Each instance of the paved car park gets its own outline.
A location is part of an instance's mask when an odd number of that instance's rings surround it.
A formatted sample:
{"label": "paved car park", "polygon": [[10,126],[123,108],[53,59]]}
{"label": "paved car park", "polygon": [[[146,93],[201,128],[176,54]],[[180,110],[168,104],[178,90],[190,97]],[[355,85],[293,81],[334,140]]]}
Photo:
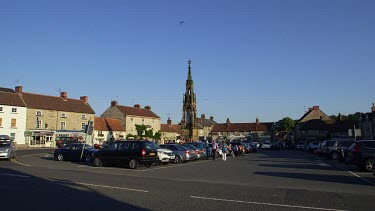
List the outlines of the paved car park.
{"label": "paved car park", "polygon": [[[84,163],[68,162],[58,162],[53,159],[52,152],[35,153],[19,156],[14,163],[6,162],[0,162],[0,181],[1,187],[8,190],[8,194],[16,196],[22,193],[22,200],[30,203],[31,208],[52,208],[58,206],[62,209],[66,206],[73,206],[77,208],[109,209],[162,210],[185,210],[189,209],[222,210],[234,209],[241,210],[374,210],[375,206],[372,200],[375,195],[375,179],[373,175],[351,169],[344,169],[345,165],[329,160],[320,159],[301,151],[263,151],[248,154],[243,157],[229,158],[226,162],[222,161],[202,160],[183,163],[153,166],[149,168],[141,167],[134,170],[128,168],[108,166],[98,168]],[[32,200],[39,200],[42,194],[43,202],[35,204]],[[61,207],[58,198],[63,199],[65,203]],[[23,186],[13,186],[14,182]],[[20,208],[25,205],[15,203]]]}

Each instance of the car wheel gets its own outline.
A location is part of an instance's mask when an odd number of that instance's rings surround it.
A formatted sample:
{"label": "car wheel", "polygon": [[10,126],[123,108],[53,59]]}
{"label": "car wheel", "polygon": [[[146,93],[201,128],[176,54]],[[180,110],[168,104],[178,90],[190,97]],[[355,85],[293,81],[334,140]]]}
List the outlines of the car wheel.
{"label": "car wheel", "polygon": [[180,156],[176,156],[174,162],[176,164],[177,164],[181,163],[182,159]]}
{"label": "car wheel", "polygon": [[371,158],[367,159],[364,163],[364,170],[369,171],[367,172],[371,172],[374,168],[373,167],[374,163],[374,159]]}
{"label": "car wheel", "polygon": [[129,162],[129,168],[132,169],[136,169],[138,167],[138,163],[135,159],[131,159]]}
{"label": "car wheel", "polygon": [[59,161],[63,161],[64,160],[64,156],[62,154],[58,154],[57,157],[58,162]]}
{"label": "car wheel", "polygon": [[87,154],[85,157],[85,161],[86,163],[90,163],[92,159],[91,156],[92,155]]}
{"label": "car wheel", "polygon": [[96,157],[93,162],[95,167],[99,167],[102,166],[102,162],[100,158],[98,157]]}
{"label": "car wheel", "polygon": [[331,159],[336,160],[338,160],[339,156],[340,155],[336,152],[332,152],[331,155]]}

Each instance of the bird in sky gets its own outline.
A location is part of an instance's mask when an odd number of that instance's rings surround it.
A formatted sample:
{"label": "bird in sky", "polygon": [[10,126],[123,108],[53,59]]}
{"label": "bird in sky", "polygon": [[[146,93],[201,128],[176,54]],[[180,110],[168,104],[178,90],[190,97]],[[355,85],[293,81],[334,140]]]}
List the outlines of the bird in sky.
{"label": "bird in sky", "polygon": [[180,21],[180,23],[179,21],[180,25],[185,23],[183,22],[185,21]]}

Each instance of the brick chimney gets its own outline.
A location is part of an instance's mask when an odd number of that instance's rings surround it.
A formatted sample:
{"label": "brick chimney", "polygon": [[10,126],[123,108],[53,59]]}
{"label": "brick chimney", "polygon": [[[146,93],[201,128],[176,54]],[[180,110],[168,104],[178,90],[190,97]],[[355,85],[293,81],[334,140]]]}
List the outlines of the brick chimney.
{"label": "brick chimney", "polygon": [[227,118],[226,123],[226,124],[230,124],[231,123],[229,119],[230,118]]}
{"label": "brick chimney", "polygon": [[214,117],[212,116],[210,116],[210,120],[213,121],[214,119]]}
{"label": "brick chimney", "polygon": [[16,86],[15,89],[16,92],[21,94],[22,92],[22,86]]}
{"label": "brick chimney", "polygon": [[80,100],[87,104],[88,102],[88,96],[82,96],[81,95]]}
{"label": "brick chimney", "polygon": [[67,92],[62,92],[60,93],[60,97],[61,97],[65,100],[67,100]]}
{"label": "brick chimney", "polygon": [[319,106],[313,106],[313,110],[319,110]]}
{"label": "brick chimney", "polygon": [[204,118],[205,120],[205,114],[201,114],[202,121]]}
{"label": "brick chimney", "polygon": [[172,119],[171,121],[170,116],[167,121],[167,124],[170,126],[172,126]]}
{"label": "brick chimney", "polygon": [[259,124],[259,119],[260,118],[256,117],[256,124]]}
{"label": "brick chimney", "polygon": [[141,107],[141,105],[139,104],[135,104],[134,107],[140,109]]}
{"label": "brick chimney", "polygon": [[375,113],[375,104],[373,102],[372,105],[371,109],[372,113]]}
{"label": "brick chimney", "polygon": [[151,106],[148,105],[144,107],[146,110],[151,111]]}
{"label": "brick chimney", "polygon": [[111,102],[111,107],[116,107],[117,106],[117,102],[118,101],[114,100],[112,101]]}

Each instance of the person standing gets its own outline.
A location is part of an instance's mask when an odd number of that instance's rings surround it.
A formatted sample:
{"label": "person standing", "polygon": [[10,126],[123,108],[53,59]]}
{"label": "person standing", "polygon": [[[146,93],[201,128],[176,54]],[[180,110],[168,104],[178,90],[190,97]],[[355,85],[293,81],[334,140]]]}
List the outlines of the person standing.
{"label": "person standing", "polygon": [[215,143],[215,139],[212,144],[212,156],[214,161],[216,157],[217,148],[218,146],[216,142]]}
{"label": "person standing", "polygon": [[222,145],[222,150],[221,148],[222,152],[222,160],[225,161],[226,161],[227,144],[226,146],[226,144],[223,140]]}

